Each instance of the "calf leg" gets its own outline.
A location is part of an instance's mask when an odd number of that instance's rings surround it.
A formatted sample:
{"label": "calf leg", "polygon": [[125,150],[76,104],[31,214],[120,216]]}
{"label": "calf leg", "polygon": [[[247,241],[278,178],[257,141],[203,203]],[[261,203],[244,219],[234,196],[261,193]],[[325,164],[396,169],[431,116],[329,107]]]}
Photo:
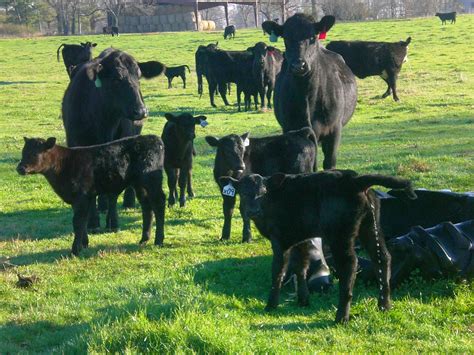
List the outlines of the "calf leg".
{"label": "calf leg", "polygon": [[119,227],[118,224],[118,220],[117,203],[118,195],[116,194],[110,194],[106,197],[108,197],[108,211],[106,217],[106,229],[109,230],[113,232],[117,232]]}
{"label": "calf leg", "polygon": [[97,197],[97,207],[98,211],[102,212],[107,212],[108,208],[107,201],[107,196],[103,194],[102,194]]}
{"label": "calf leg", "polygon": [[395,73],[390,72],[389,74],[388,81],[388,85],[391,87],[394,101],[398,102],[399,100],[399,98],[397,94],[397,88],[396,84],[397,78],[397,74]]}
{"label": "calf leg", "polygon": [[296,256],[294,259],[296,263],[297,291],[298,303],[301,306],[309,306],[309,291],[307,281],[307,273],[309,266],[309,255],[304,245],[302,243],[294,247],[296,251]]}
{"label": "calf leg", "polygon": [[288,253],[285,254],[283,250],[278,242],[272,239],[273,260],[272,261],[272,285],[268,301],[265,310],[268,311],[275,309],[279,303],[280,292],[283,279],[285,275],[288,265]]}
{"label": "calf leg", "polygon": [[143,185],[147,193],[148,200],[150,204],[154,214],[156,222],[155,240],[154,243],[156,245],[162,246],[164,239],[164,223],[165,215],[166,197],[162,188],[162,171],[157,171],[150,174],[144,179]]}
{"label": "calf leg", "polygon": [[179,176],[179,180],[178,182],[180,190],[180,207],[184,207],[186,202],[186,189],[188,182],[188,172],[184,169],[180,169]]}
{"label": "calf leg", "polygon": [[222,99],[227,107],[228,105],[229,107],[229,103],[226,96],[227,94],[227,86],[224,82],[224,84],[220,84],[218,85],[218,89]]}
{"label": "calf leg", "polygon": [[188,198],[192,198],[196,196],[195,195],[193,191],[192,184],[192,169],[189,169],[188,173],[188,177],[187,190]]}
{"label": "calf leg", "polygon": [[246,214],[244,205],[241,202],[239,207],[240,211],[243,221],[242,243],[250,242],[251,240],[251,227],[250,218],[248,218]]}
{"label": "calf leg", "polygon": [[336,168],[336,159],[338,147],[340,142],[341,132],[341,127],[336,127],[332,133],[325,137],[321,140],[322,150],[324,155],[323,168],[324,170]]}
{"label": "calf leg", "polygon": [[178,170],[173,168],[165,168],[167,176],[168,185],[169,191],[168,203],[168,207],[170,207],[174,205],[176,201],[176,188],[177,180]]}
{"label": "calf leg", "polygon": [[208,81],[208,85],[210,98],[210,102],[212,107],[218,107],[215,105],[215,101],[214,96],[216,92],[217,88],[217,83],[216,83],[212,81]]}
{"label": "calf leg", "polygon": [[92,204],[95,203],[95,199],[84,195],[81,195],[73,204],[73,218],[74,240],[72,245],[72,249],[71,253],[76,256],[78,256],[83,246],[88,246],[87,225],[89,212]]}
{"label": "calf leg", "polygon": [[390,269],[391,257],[386,247],[385,242],[375,210],[373,210],[374,216],[370,213],[364,218],[361,224],[359,232],[359,237],[362,245],[367,251],[374,266],[376,276],[380,291],[378,305],[380,310],[387,310],[391,308],[390,291]]}
{"label": "calf leg", "polygon": [[333,255],[336,270],[339,280],[339,302],[335,321],[338,323],[343,323],[349,321],[350,306],[353,294],[353,288],[356,276],[357,260],[354,249],[353,240],[350,233],[345,232],[341,233],[330,239],[330,248]]}
{"label": "calf leg", "polygon": [[181,75],[181,78],[183,82],[183,87],[185,90],[186,86],[186,77],[184,73]]}
{"label": "calf leg", "polygon": [[168,89],[171,89],[172,87],[172,79],[174,78],[168,77]]}
{"label": "calf leg", "polygon": [[153,213],[149,199],[146,196],[146,192],[142,186],[136,186],[135,189],[137,194],[137,198],[139,199],[142,211],[142,237],[139,243],[144,245],[150,238],[151,231],[152,225]]}
{"label": "calf leg", "polygon": [[129,187],[125,189],[123,200],[123,208],[134,208],[135,206],[135,190],[131,187]]}
{"label": "calf leg", "polygon": [[236,197],[223,196],[223,205],[224,223],[222,231],[221,240],[227,240],[230,238],[231,230],[231,221],[236,201]]}

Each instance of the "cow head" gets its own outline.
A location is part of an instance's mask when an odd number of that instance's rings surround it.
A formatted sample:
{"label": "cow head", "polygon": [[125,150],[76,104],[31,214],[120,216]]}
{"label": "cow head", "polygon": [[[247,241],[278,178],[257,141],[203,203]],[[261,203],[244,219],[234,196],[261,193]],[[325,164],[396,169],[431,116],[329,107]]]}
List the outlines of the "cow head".
{"label": "cow head", "polygon": [[49,167],[48,160],[46,156],[48,151],[55,146],[56,142],[56,138],[51,137],[46,140],[39,138],[31,138],[24,137],[24,141],[25,143],[22,152],[22,158],[16,169],[19,174],[22,175],[40,173],[47,169]]}
{"label": "cow head", "polygon": [[163,73],[165,66],[159,62],[155,61],[143,62],[137,62],[133,57],[126,53],[118,50],[107,50],[107,52],[89,64],[86,72],[89,80],[93,81],[97,89],[103,97],[109,108],[115,115],[119,119],[128,119],[140,124],[144,118],[148,116],[148,111],[143,101],[142,95],[140,91],[140,85],[139,78],[144,77],[147,79],[155,77]]}
{"label": "cow head", "polygon": [[285,44],[285,57],[288,68],[291,73],[296,76],[304,76],[312,71],[312,67],[317,61],[317,55],[319,52],[319,43],[317,38],[318,34],[329,31],[335,22],[335,16],[324,16],[320,22],[316,22],[312,16],[301,14],[296,14],[291,17],[282,25],[272,21],[265,21],[262,25],[263,30],[271,35],[283,37]]}
{"label": "cow head", "polygon": [[244,156],[246,148],[250,145],[249,138],[248,140],[249,133],[246,133],[240,136],[233,134],[224,137],[220,139],[212,136],[206,136],[205,138],[208,144],[213,147],[217,147],[216,158],[216,165],[218,165],[221,170],[226,172],[226,175],[238,178],[242,175],[245,169]]}
{"label": "cow head", "polygon": [[267,47],[267,45],[263,42],[257,42],[254,47],[251,47],[247,49],[252,52],[254,56],[254,62],[262,67],[264,66],[266,55],[267,57],[268,49],[270,48],[274,48],[272,47]]}
{"label": "cow head", "polygon": [[183,113],[179,115],[174,115],[170,113],[166,113],[165,117],[167,120],[175,125],[178,138],[181,141],[192,141],[195,137],[195,126],[200,124],[203,128],[207,125],[207,117],[202,115],[194,117],[194,116],[188,113]]}

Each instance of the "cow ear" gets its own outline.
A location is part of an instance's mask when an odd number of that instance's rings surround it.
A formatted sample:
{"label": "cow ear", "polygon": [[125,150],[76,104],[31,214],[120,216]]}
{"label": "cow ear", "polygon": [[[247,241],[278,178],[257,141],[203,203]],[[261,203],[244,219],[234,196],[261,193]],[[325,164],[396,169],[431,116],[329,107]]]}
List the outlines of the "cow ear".
{"label": "cow ear", "polygon": [[280,188],[286,178],[286,175],[282,173],[277,173],[268,178],[265,178],[264,183],[268,191],[270,191],[275,190]]}
{"label": "cow ear", "polygon": [[138,64],[143,77],[147,79],[153,78],[163,73],[165,69],[165,65],[157,61],[150,61],[146,62],[139,62]]}
{"label": "cow ear", "polygon": [[198,116],[194,117],[195,123],[195,124],[199,124],[203,127],[207,126],[208,124],[206,120],[207,120],[207,117],[203,115]]}
{"label": "cow ear", "polygon": [[87,43],[85,43],[81,42],[80,45],[84,47],[87,46]]}
{"label": "cow ear", "polygon": [[215,137],[211,136],[206,136],[205,139],[208,144],[213,147],[217,147],[219,142],[219,139]]}
{"label": "cow ear", "polygon": [[272,35],[272,33],[277,36],[283,36],[283,26],[276,23],[277,22],[271,21],[265,21],[262,23],[262,27],[263,31],[269,35]]}
{"label": "cow ear", "polygon": [[174,115],[170,113],[165,113],[165,115],[164,115],[166,119],[170,122],[177,123],[177,117]]}
{"label": "cow ear", "polygon": [[221,187],[221,188],[225,186],[230,184],[233,186],[237,189],[238,189],[239,184],[239,180],[233,178],[228,176],[223,176],[219,178],[219,184]]}
{"label": "cow ear", "polygon": [[92,81],[96,81],[96,80],[98,77],[98,73],[103,69],[102,65],[98,62],[93,62],[89,65],[88,66],[86,71],[88,78]]}
{"label": "cow ear", "polygon": [[219,41],[216,41],[215,46],[217,47],[219,43]]}
{"label": "cow ear", "polygon": [[23,138],[25,143],[29,140],[25,135]]}
{"label": "cow ear", "polygon": [[45,143],[45,148],[47,149],[51,149],[56,143],[56,139],[55,137],[51,137],[47,139]]}
{"label": "cow ear", "polygon": [[254,47],[249,47],[245,50],[250,52],[253,53],[254,53]]}
{"label": "cow ear", "polygon": [[90,46],[92,47],[96,47],[97,45],[97,43],[94,43]]}
{"label": "cow ear", "polygon": [[320,22],[316,23],[314,25],[316,33],[327,32],[330,30],[335,23],[335,18],[336,17],[328,15],[330,16],[324,16],[321,20]]}
{"label": "cow ear", "polygon": [[411,37],[408,37],[406,41],[402,42],[404,41],[401,41],[402,46],[406,46],[406,47],[410,44],[411,40]]}

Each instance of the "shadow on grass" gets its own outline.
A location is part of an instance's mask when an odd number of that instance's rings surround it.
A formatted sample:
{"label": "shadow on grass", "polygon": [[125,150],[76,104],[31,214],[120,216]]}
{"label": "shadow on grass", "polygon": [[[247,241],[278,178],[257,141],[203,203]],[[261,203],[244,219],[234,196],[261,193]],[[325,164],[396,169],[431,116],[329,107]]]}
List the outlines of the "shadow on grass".
{"label": "shadow on grass", "polygon": [[41,84],[48,83],[45,81],[0,81],[0,86],[15,85],[32,84]]}

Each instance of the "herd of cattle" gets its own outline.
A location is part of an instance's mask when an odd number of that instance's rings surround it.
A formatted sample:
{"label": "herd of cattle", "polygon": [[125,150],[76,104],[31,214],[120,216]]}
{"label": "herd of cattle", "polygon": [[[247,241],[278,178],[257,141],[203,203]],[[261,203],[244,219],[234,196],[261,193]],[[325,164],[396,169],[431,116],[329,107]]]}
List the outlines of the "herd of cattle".
{"label": "herd of cattle", "polygon": [[[348,322],[357,265],[355,248],[357,238],[366,249],[378,272],[377,279],[380,288],[379,309],[390,309],[390,257],[380,228],[379,201],[370,187],[376,185],[402,190],[408,199],[417,198],[408,180],[380,175],[357,175],[354,171],[334,169],[342,128],[350,119],[355,109],[357,98],[356,76],[380,75],[389,85],[384,97],[391,94],[397,100],[396,79],[406,56],[410,39],[394,43],[374,42],[332,42],[325,48],[318,42],[318,36],[329,31],[335,22],[334,16],[325,16],[318,23],[309,15],[295,14],[282,25],[272,21],[263,22],[262,29],[273,37],[282,37],[285,42],[285,53],[262,42],[244,51],[223,51],[214,44],[198,47],[195,57],[199,96],[203,94],[203,77],[207,80],[211,105],[215,107],[214,96],[218,91],[226,105],[231,82],[236,84],[239,109],[241,92],[245,97],[245,108],[249,110],[252,96],[256,105],[259,96],[262,107],[271,106],[272,91],[275,115],[284,132],[280,135],[260,138],[232,134],[219,138],[207,135],[206,142],[216,149],[214,177],[223,198],[224,223],[221,239],[229,239],[236,195],[240,195],[240,210],[243,221],[243,243],[251,240],[250,220],[254,221],[260,233],[271,241],[273,253],[272,284],[267,309],[277,307],[279,294],[289,263],[298,281],[298,303],[308,305],[307,275],[315,238],[322,238],[329,247],[339,280],[339,301],[336,322]],[[207,126],[207,118],[186,113],[164,115],[167,120],[161,137],[140,134],[148,113],[140,89],[140,78],[154,78],[165,72],[170,88],[172,77],[181,76],[185,85],[185,66],[169,68],[157,61],[139,62],[125,52],[110,47],[93,60],[91,51],[97,44],[88,42],[80,45],[62,45],[62,55],[70,80],[62,101],[62,111],[67,147],[57,145],[55,139],[26,138],[17,172],[23,174],[42,173],[57,194],[73,208],[74,240],[71,253],[77,256],[88,243],[88,232],[100,227],[97,200],[99,195],[99,207],[106,210],[106,229],[118,230],[117,196],[126,189],[124,204],[132,206],[136,195],[141,205],[143,222],[141,243],[149,241],[154,215],[156,222],[155,245],[163,245],[166,198],[162,185],[164,169],[167,175],[169,191],[168,206],[174,205],[178,199],[181,207],[185,207],[186,195],[193,198],[192,178],[195,126]],[[322,146],[324,171],[317,173],[316,153],[318,144]]]}

